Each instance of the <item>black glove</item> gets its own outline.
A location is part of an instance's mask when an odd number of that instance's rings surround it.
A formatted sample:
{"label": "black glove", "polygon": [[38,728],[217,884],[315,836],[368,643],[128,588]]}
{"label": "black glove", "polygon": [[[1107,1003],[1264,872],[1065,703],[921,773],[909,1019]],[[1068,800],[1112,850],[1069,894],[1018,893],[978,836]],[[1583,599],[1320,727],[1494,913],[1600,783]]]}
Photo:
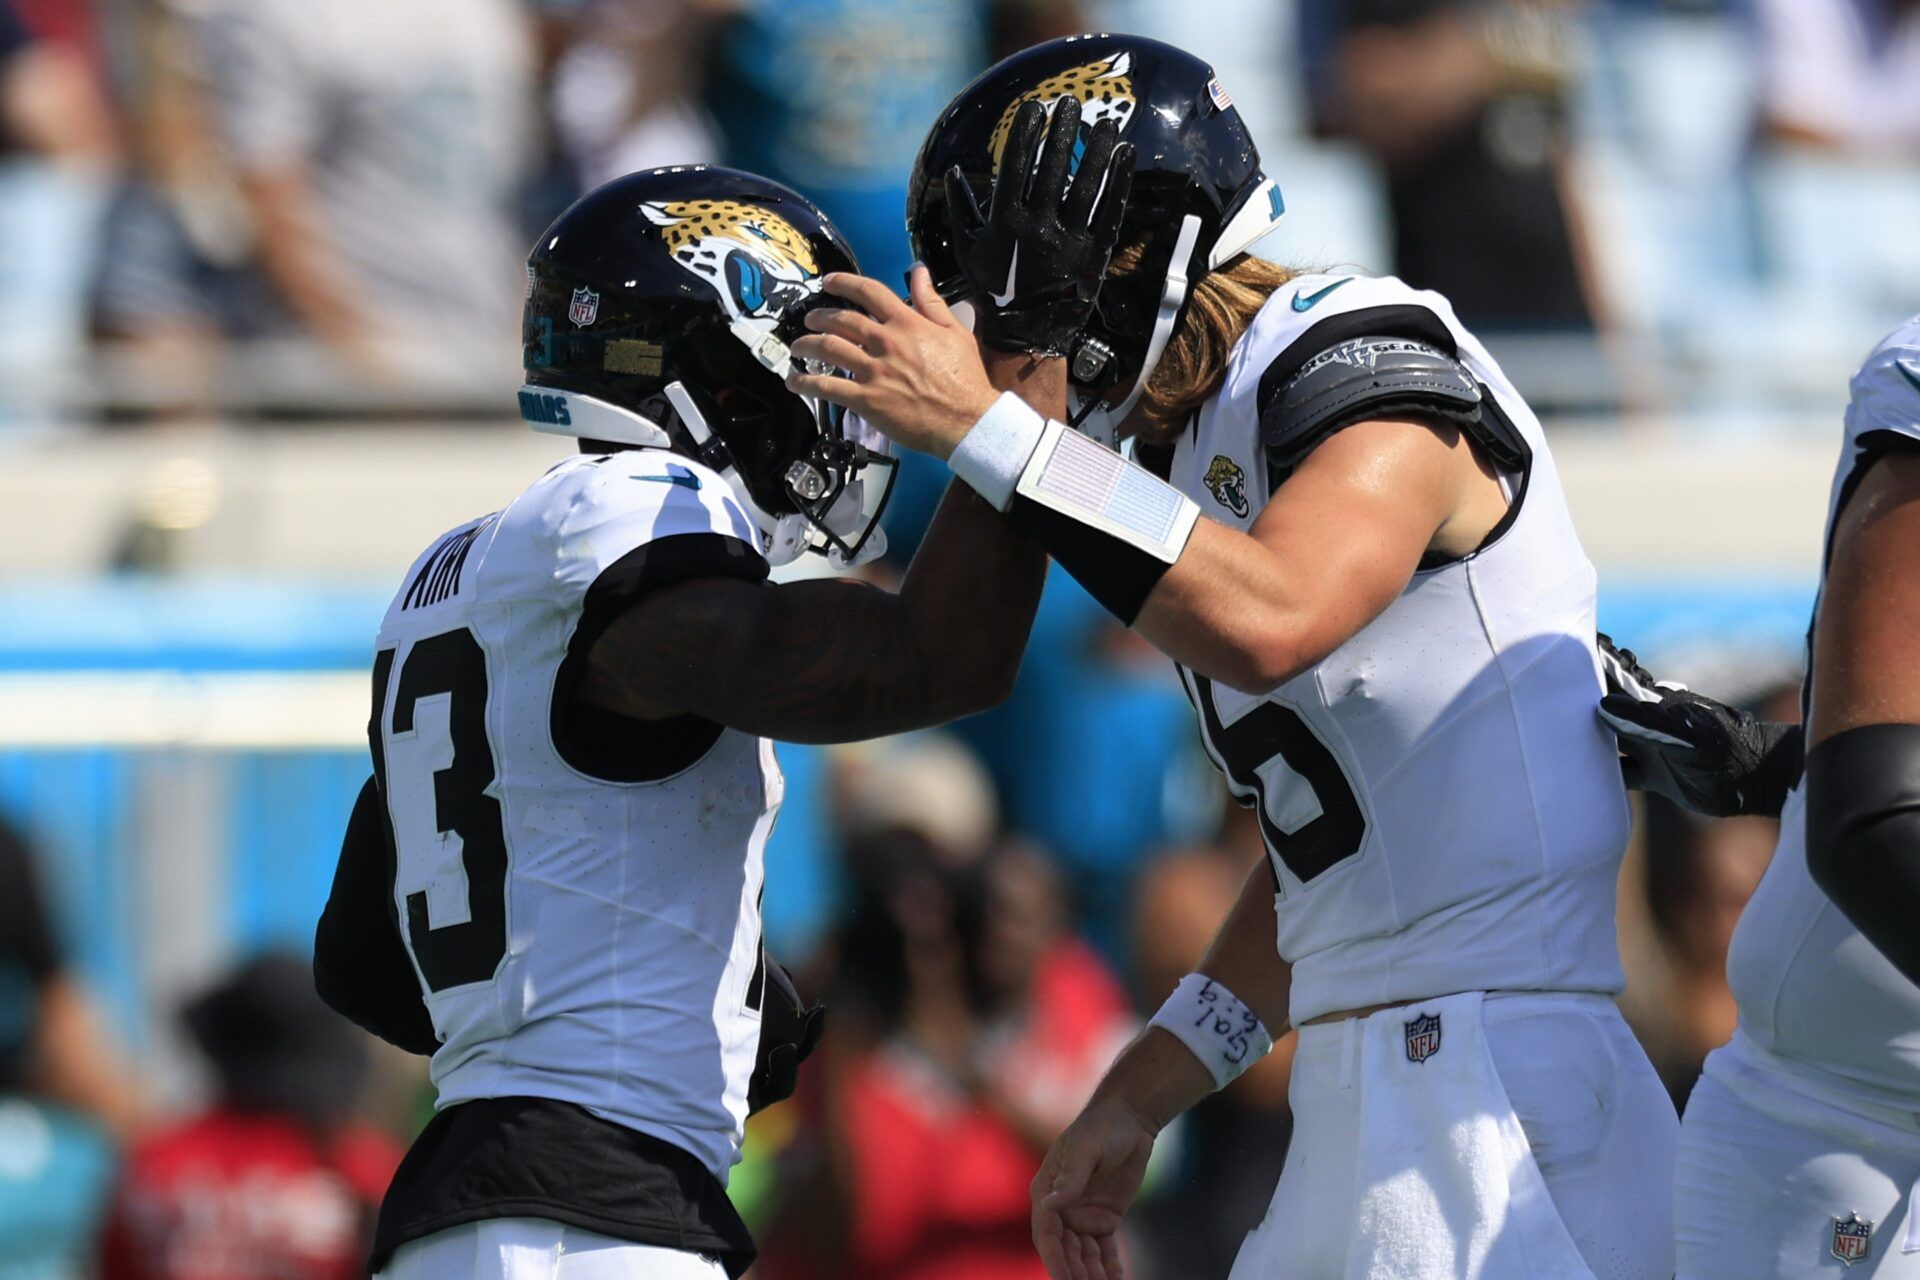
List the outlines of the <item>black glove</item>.
{"label": "black glove", "polygon": [[762,1010],[762,1025],[755,1066],[749,1083],[748,1100],[750,1115],[791,1097],[797,1085],[799,1065],[812,1053],[824,1033],[825,1009],[820,1003],[806,1004],[788,970],[763,953],[766,979]]}
{"label": "black glove", "polygon": [[1692,692],[1679,684],[1659,682],[1641,666],[1632,651],[1618,648],[1602,633],[1597,642],[1609,692],[1600,701],[1600,715],[1617,734],[1627,787],[1657,793],[1694,812],[1713,817],[1744,815],[1778,816],[1801,770],[1803,736],[1801,726],[1772,723]]}
{"label": "black glove", "polygon": [[945,176],[948,216],[956,254],[978,308],[977,332],[988,345],[1004,350],[1063,356],[1088,322],[1114,248],[1133,176],[1134,146],[1118,142],[1118,124],[1104,119],[1091,129],[1077,169],[1071,171],[1081,116],[1079,101],[1066,95],[1055,104],[1050,121],[1040,101],[1026,101],[1016,111],[991,192],[990,211],[983,216],[967,182],[957,165]]}

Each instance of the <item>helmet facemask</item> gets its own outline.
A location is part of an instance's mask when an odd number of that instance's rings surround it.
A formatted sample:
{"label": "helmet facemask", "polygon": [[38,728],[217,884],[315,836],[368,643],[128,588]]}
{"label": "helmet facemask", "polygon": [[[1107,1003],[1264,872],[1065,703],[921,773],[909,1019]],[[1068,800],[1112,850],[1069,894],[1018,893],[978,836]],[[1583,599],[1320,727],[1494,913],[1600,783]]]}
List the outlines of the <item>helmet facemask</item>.
{"label": "helmet facemask", "polygon": [[898,464],[889,441],[836,405],[787,390],[783,380],[792,360],[783,335],[802,330],[798,314],[788,314],[778,327],[746,321],[690,335],[705,376],[697,382],[673,382],[663,391],[695,457],[723,474],[766,539],[769,562],[785,565],[809,550],[824,555],[835,569],[855,568],[883,554],[887,543],[879,524],[897,478]]}

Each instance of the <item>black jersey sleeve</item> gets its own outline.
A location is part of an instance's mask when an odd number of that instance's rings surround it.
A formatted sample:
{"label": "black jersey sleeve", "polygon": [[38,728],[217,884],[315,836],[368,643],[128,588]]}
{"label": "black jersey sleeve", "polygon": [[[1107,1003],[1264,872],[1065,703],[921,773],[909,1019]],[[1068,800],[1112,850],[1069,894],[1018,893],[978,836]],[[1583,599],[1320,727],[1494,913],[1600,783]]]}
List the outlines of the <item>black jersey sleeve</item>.
{"label": "black jersey sleeve", "polygon": [[47,911],[32,851],[25,839],[9,827],[0,824],[0,960],[18,967],[34,987],[43,984],[62,964],[62,956]]}
{"label": "black jersey sleeve", "polygon": [[432,1055],[439,1045],[411,959],[402,940],[392,896],[393,848],[386,812],[375,780],[370,777],[362,788],[351,813],[331,891],[316,930],[313,967],[317,992],[331,1008],[376,1036],[413,1053]]}
{"label": "black jersey sleeve", "polygon": [[550,710],[552,739],[563,760],[584,774],[611,782],[653,782],[684,770],[712,749],[725,727],[691,714],[658,721],[640,721],[580,702],[574,696],[592,646],[624,610],[649,592],[702,577],[729,577],[751,582],[765,581],[770,565],[757,549],[736,537],[717,532],[682,533],[642,544],[603,570],[586,591],[582,611],[556,679]]}

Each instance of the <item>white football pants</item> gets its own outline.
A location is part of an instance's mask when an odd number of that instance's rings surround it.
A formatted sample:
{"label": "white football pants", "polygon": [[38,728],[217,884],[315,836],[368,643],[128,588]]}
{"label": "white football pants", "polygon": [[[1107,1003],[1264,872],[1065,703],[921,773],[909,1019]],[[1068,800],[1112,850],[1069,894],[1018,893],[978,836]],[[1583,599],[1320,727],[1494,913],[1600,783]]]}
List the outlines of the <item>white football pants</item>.
{"label": "white football pants", "polygon": [[1268,1218],[1247,1238],[1231,1280],[1667,1280],[1673,1275],[1670,1180],[1678,1125],[1665,1090],[1610,998],[1578,993],[1468,993],[1301,1029],[1290,1093],[1296,1128]]}
{"label": "white football pants", "polygon": [[400,1246],[375,1280],[727,1280],[721,1263],[707,1256],[616,1239],[557,1222],[535,1218],[499,1218],[453,1227]]}
{"label": "white football pants", "polygon": [[1920,1223],[1914,1222],[1913,1196],[1920,1179],[1920,1115],[1869,1106],[1808,1081],[1736,1033],[1733,1042],[1709,1055],[1704,1074],[1687,1102],[1674,1178],[1679,1280],[1799,1280],[1844,1276],[1851,1280],[1913,1280],[1920,1277]]}

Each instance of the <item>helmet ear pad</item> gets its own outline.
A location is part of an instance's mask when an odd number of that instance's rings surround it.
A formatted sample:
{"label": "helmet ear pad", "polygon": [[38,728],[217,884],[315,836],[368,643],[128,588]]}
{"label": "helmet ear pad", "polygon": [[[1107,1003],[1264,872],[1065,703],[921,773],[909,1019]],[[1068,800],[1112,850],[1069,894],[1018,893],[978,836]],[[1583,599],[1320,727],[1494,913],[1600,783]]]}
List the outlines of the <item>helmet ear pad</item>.
{"label": "helmet ear pad", "polygon": [[771,516],[788,515],[797,512],[785,480],[786,468],[820,432],[811,408],[771,371],[764,367],[718,319],[689,326],[687,341],[698,376],[688,380],[687,387],[757,505]]}

